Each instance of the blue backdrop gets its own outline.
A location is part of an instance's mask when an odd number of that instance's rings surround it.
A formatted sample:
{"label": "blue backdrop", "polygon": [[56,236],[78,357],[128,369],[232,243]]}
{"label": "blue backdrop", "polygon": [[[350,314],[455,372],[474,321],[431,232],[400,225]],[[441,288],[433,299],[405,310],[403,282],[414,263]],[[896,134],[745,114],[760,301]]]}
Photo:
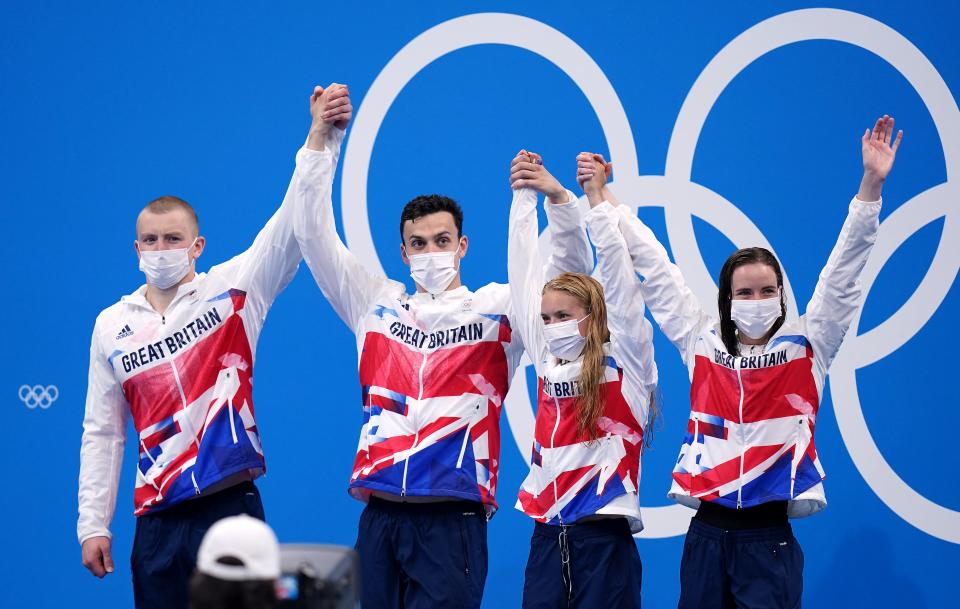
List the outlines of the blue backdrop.
{"label": "blue backdrop", "polygon": [[[568,187],[574,187],[575,155],[585,148],[613,155],[616,187],[656,231],[706,300],[721,262],[733,247],[767,241],[785,264],[793,306],[807,302],[860,179],[859,136],[880,114],[891,113],[907,134],[886,190],[881,237],[865,278],[870,289],[861,315],[831,373],[817,430],[830,505],[823,513],[793,524],[806,553],[805,598],[807,607],[952,605],[950,579],[960,561],[960,494],[956,465],[956,398],[949,381],[953,368],[942,349],[958,313],[960,121],[956,103],[960,64],[954,25],[960,12],[952,3],[832,2],[834,10],[801,11],[808,3],[552,3],[543,7],[510,3],[284,3],[84,4],[69,6],[37,1],[0,6],[0,193],[6,233],[0,244],[7,280],[0,306],[2,341],[3,512],[6,523],[0,603],[4,607],[132,606],[129,566],[135,443],[129,443],[113,529],[118,571],[101,582],[84,571],[75,537],[77,472],[90,334],[96,313],[142,283],[133,248],[135,214],[147,200],[174,193],[197,206],[208,247],[198,265],[202,270],[244,249],[281,200],[309,122],[307,99],[314,83],[348,82],[357,110],[333,193],[339,222],[351,246],[392,275],[410,282],[398,254],[397,217],[402,204],[420,192],[445,192],[463,203],[471,246],[463,277],[470,287],[505,280],[509,160],[520,147],[536,150]],[[354,341],[304,269],[274,304],[259,345],[255,398],[269,469],[261,484],[269,520],[282,540],[353,544],[361,505],[345,494],[361,418]],[[504,415],[500,510],[489,526],[490,564],[484,607],[518,607],[531,522],[510,506],[526,469],[522,409]],[[665,420],[644,463],[643,507],[667,506],[666,490],[689,407],[686,371],[672,346],[656,335]],[[675,607],[682,540],[672,511],[638,542],[644,566],[645,606]],[[56,402],[33,408],[19,398],[21,385],[58,387]]]}

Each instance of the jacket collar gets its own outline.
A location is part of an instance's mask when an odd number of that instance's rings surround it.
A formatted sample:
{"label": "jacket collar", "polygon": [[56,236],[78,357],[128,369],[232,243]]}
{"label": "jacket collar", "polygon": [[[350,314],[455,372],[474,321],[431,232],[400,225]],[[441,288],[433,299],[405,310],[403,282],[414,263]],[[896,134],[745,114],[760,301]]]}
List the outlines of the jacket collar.
{"label": "jacket collar", "polygon": [[[143,284],[132,293],[121,297],[121,302],[128,305],[147,308],[153,310],[152,306],[146,299],[147,284]],[[197,290],[206,276],[206,272],[195,273],[194,277],[190,282],[180,285],[175,296],[171,301],[170,306],[171,306],[183,297]]]}
{"label": "jacket collar", "polygon": [[454,302],[462,299],[470,292],[466,285],[461,285],[453,290],[447,290],[436,295],[425,292],[416,292],[408,297],[410,300],[421,305],[425,304]]}

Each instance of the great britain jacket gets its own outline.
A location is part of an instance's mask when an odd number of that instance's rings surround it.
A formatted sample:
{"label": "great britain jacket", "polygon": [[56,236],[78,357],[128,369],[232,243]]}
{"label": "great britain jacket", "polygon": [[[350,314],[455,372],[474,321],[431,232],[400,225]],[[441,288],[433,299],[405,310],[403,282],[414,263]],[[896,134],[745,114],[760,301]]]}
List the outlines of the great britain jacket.
{"label": "great britain jacket", "polygon": [[282,204],[245,252],[181,285],[166,311],[161,315],[145,300],[146,285],[99,313],[92,338],[80,468],[78,537],[81,542],[93,536],[110,536],[109,526],[114,512],[128,419],[132,418],[137,435],[138,451],[133,512],[139,516],[171,506],[239,480],[257,478],[266,468],[253,408],[252,387],[256,345],[270,305],[296,273],[301,256],[294,234],[292,185],[297,182],[296,172]]}
{"label": "great britain jacket", "polygon": [[[524,348],[513,330],[514,318],[508,285],[490,284],[473,292],[463,285],[435,296],[427,293],[408,294],[403,283],[387,279],[380,270],[367,267],[344,246],[336,231],[330,196],[340,141],[333,138],[324,151],[307,151],[299,166],[303,179],[297,182],[297,201],[301,208],[295,229],[305,260],[321,290],[339,316],[355,332],[360,386],[358,409],[362,414],[362,425],[348,490],[353,497],[365,502],[373,491],[401,497],[426,497],[475,500],[483,503],[489,516],[497,509],[496,492],[500,455],[499,414]],[[552,230],[566,246],[558,248],[553,259],[558,269],[582,270],[593,262],[576,201],[563,204],[546,206]]]}
{"label": "great britain jacket", "polygon": [[838,238],[802,317],[789,317],[768,342],[754,353],[729,354],[721,340],[718,317],[705,311],[648,227],[621,205],[620,225],[638,275],[642,278],[641,289],[648,307],[667,338],[677,347],[689,371],[691,382],[691,410],[687,429],[673,473],[669,497],[694,508],[703,500],[733,508],[748,507],[771,501],[786,500],[790,517],[804,517],[822,510],[826,505],[823,483],[825,476],[813,439],[827,371],[861,302],[862,290],[859,278],[873,246],[879,227],[880,202],[862,202],[854,198]]}
{"label": "great britain jacket", "polygon": [[538,375],[537,410],[529,473],[522,485],[516,507],[539,522],[561,525],[598,515],[626,517],[634,533],[643,529],[639,506],[640,461],[651,397],[658,379],[653,355],[652,328],[644,316],[644,307],[624,240],[618,229],[618,215],[608,202],[596,207],[586,214],[590,236],[596,248],[597,266],[593,276],[603,285],[610,341],[605,344],[606,364],[602,388],[605,404],[598,424],[600,437],[593,439],[578,430],[577,411],[582,355],[573,361],[562,361],[551,355],[546,346],[540,312],[541,294],[544,283],[535,236],[537,232],[536,194],[528,189],[515,191],[511,212],[509,254],[510,284],[518,314],[515,324]]}

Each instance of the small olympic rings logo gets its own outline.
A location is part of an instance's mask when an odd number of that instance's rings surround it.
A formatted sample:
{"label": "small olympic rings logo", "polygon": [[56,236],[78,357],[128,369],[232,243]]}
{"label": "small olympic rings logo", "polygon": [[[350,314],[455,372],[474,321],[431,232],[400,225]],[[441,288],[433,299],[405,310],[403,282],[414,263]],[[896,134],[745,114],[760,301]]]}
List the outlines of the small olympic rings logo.
{"label": "small olympic rings logo", "polygon": [[39,409],[48,409],[59,397],[59,391],[57,385],[35,385],[31,386],[26,384],[20,386],[18,391],[19,399],[30,409],[41,408]]}

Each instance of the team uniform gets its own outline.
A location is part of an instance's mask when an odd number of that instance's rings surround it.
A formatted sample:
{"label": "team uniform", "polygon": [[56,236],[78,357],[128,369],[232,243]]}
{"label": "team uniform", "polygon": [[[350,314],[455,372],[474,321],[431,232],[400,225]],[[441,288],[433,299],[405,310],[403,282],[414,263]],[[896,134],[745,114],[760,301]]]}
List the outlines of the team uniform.
{"label": "team uniform", "polygon": [[[836,244],[820,277],[804,315],[784,323],[765,345],[731,356],[721,341],[718,318],[705,312],[651,231],[637,217],[623,208],[620,225],[638,275],[644,278],[640,287],[644,298],[665,335],[679,349],[691,378],[691,413],[668,495],[682,504],[699,509],[687,535],[681,569],[681,607],[767,607],[799,607],[801,593],[803,556],[785,517],[806,517],[827,506],[822,482],[825,476],[815,447],[814,431],[826,373],[860,304],[862,291],[858,278],[874,245],[879,225],[880,201],[867,203],[854,199]],[[760,526],[739,531],[709,524],[721,520],[736,521],[737,510],[755,515]],[[782,522],[777,524],[775,512],[782,508]]]}
{"label": "team uniform", "polygon": [[603,285],[611,340],[605,346],[606,364],[602,386],[604,409],[598,423],[601,434],[595,440],[578,431],[577,408],[583,355],[572,361],[560,360],[549,353],[540,316],[541,293],[544,282],[538,259],[536,193],[526,188],[514,193],[509,251],[510,283],[519,314],[516,325],[538,374],[538,405],[529,474],[521,486],[516,507],[536,521],[526,570],[523,601],[523,608],[592,607],[640,607],[641,563],[632,535],[643,529],[639,506],[640,460],[651,395],[657,383],[657,370],[653,359],[652,328],[646,318],[630,259],[618,227],[619,216],[608,202],[596,207],[585,216],[597,253],[596,279]]}
{"label": "team uniform", "polygon": [[109,526],[114,512],[127,423],[131,418],[138,437],[139,455],[134,494],[134,513],[138,517],[131,561],[136,607],[187,607],[187,581],[194,568],[197,549],[206,529],[221,517],[245,512],[263,519],[263,508],[253,480],[265,471],[265,461],[253,409],[252,386],[256,345],[269,307],[296,273],[301,256],[293,231],[294,198],[288,195],[247,251],[182,285],[162,315],[146,301],[146,284],[100,313],[93,332],[81,454],[78,533],[80,543],[94,536],[111,536]]}
{"label": "team uniform", "polygon": [[[486,572],[486,519],[495,512],[500,446],[499,420],[501,407],[524,347],[513,331],[510,292],[507,285],[490,284],[474,292],[463,286],[437,294],[407,293],[404,285],[364,266],[338,239],[332,211],[331,188],[342,134],[336,134],[322,151],[308,151],[298,160],[301,179],[297,184],[298,216],[296,234],[313,277],[339,316],[355,332],[359,357],[360,403],[363,421],[348,492],[355,498],[369,502],[361,518],[357,546],[361,561],[365,607],[479,607]],[[580,270],[590,265],[590,253],[575,200],[547,210],[557,242],[565,243],[554,256],[558,268]]]}

